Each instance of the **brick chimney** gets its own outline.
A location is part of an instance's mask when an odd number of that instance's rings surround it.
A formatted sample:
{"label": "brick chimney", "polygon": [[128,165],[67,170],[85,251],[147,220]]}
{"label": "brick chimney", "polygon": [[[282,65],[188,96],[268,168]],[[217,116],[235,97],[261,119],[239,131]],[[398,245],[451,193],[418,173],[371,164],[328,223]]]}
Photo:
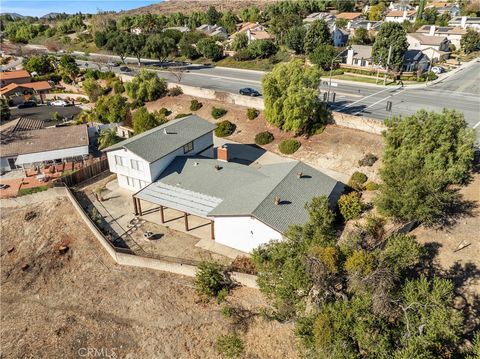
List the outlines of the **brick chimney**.
{"label": "brick chimney", "polygon": [[226,145],[224,145],[220,147],[217,147],[217,158],[218,160],[228,162],[229,158],[228,157],[228,146]]}

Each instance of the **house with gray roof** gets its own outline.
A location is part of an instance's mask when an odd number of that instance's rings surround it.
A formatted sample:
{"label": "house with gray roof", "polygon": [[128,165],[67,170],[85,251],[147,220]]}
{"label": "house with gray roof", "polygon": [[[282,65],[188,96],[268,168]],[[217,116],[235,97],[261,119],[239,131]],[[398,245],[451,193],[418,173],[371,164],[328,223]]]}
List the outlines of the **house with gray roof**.
{"label": "house with gray roof", "polygon": [[119,186],[133,191],[135,214],[142,215],[141,202],[146,201],[159,207],[163,222],[163,209],[170,208],[184,213],[186,230],[188,231],[188,216],[197,216],[210,222],[212,239],[219,243],[248,253],[258,246],[271,240],[280,240],[291,225],[302,225],[308,221],[308,213],[304,205],[315,197],[326,195],[333,208],[344,189],[344,185],[325,174],[299,161],[288,161],[279,163],[247,165],[234,160],[228,144],[213,150],[213,135],[214,125],[194,115],[172,121],[106,149],[111,171],[117,173]]}

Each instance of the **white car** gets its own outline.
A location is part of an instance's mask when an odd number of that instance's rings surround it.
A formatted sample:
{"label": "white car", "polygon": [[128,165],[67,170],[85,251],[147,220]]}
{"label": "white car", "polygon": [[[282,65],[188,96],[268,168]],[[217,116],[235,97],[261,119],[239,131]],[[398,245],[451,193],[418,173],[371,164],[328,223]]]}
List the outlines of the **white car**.
{"label": "white car", "polygon": [[441,67],[436,66],[432,68],[431,71],[436,74],[438,74],[436,75],[440,74],[444,72],[444,69]]}
{"label": "white car", "polygon": [[62,100],[56,100],[54,101],[53,101],[49,103],[50,105],[51,106],[64,107],[68,105],[66,101]]}

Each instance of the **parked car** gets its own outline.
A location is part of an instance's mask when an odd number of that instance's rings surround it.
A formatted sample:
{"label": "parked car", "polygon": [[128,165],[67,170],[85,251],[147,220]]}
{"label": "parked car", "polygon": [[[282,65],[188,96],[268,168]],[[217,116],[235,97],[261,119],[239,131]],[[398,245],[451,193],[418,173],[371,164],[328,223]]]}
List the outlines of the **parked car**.
{"label": "parked car", "polygon": [[65,107],[69,104],[66,101],[62,100],[54,100],[56,101],[49,102],[50,107],[51,106],[61,107]]}
{"label": "parked car", "polygon": [[242,95],[255,97],[260,96],[262,95],[256,90],[252,88],[243,88],[239,90],[239,93]]}
{"label": "parked car", "polygon": [[107,66],[112,67],[116,67],[120,65],[120,64],[119,62],[115,62],[111,61],[112,62],[108,62],[107,65]]}
{"label": "parked car", "polygon": [[27,102],[22,102],[24,103],[18,105],[17,108],[20,109],[27,108],[36,107],[37,105],[35,101],[25,101]]}
{"label": "parked car", "polygon": [[131,70],[130,68],[126,66],[122,66],[121,68],[120,66],[120,71],[125,72],[130,72]]}
{"label": "parked car", "polygon": [[446,71],[441,67],[437,66],[434,67],[432,67],[431,71],[436,74],[437,74],[437,75],[442,73]]}

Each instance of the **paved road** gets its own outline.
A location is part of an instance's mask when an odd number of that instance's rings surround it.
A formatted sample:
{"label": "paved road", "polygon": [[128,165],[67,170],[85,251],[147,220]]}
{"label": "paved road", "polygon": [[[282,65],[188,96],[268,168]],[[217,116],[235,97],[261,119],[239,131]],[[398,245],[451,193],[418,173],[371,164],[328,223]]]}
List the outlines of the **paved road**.
{"label": "paved road", "polygon": [[[402,87],[396,86],[380,87],[367,84],[338,81],[334,80],[332,90],[336,94],[335,103],[331,105],[335,110],[355,115],[379,119],[385,119],[392,115],[409,115],[421,109],[440,111],[444,108],[452,108],[463,112],[469,125],[480,132],[480,62],[477,62],[459,71],[441,82],[425,87]],[[265,72],[196,65],[189,65],[181,80],[182,84],[236,93],[243,87],[251,87],[261,92],[261,80]],[[177,81],[174,75],[166,71],[161,71],[159,75],[173,82]],[[321,82],[320,90],[325,93],[328,88],[328,78]],[[387,113],[386,108],[387,101],[392,101],[392,111]],[[129,62],[136,63],[136,59],[128,58]],[[146,60],[151,65],[155,63],[151,60]],[[90,61],[89,66],[95,67],[94,63]],[[118,72],[119,68],[115,66],[114,71]]]}

